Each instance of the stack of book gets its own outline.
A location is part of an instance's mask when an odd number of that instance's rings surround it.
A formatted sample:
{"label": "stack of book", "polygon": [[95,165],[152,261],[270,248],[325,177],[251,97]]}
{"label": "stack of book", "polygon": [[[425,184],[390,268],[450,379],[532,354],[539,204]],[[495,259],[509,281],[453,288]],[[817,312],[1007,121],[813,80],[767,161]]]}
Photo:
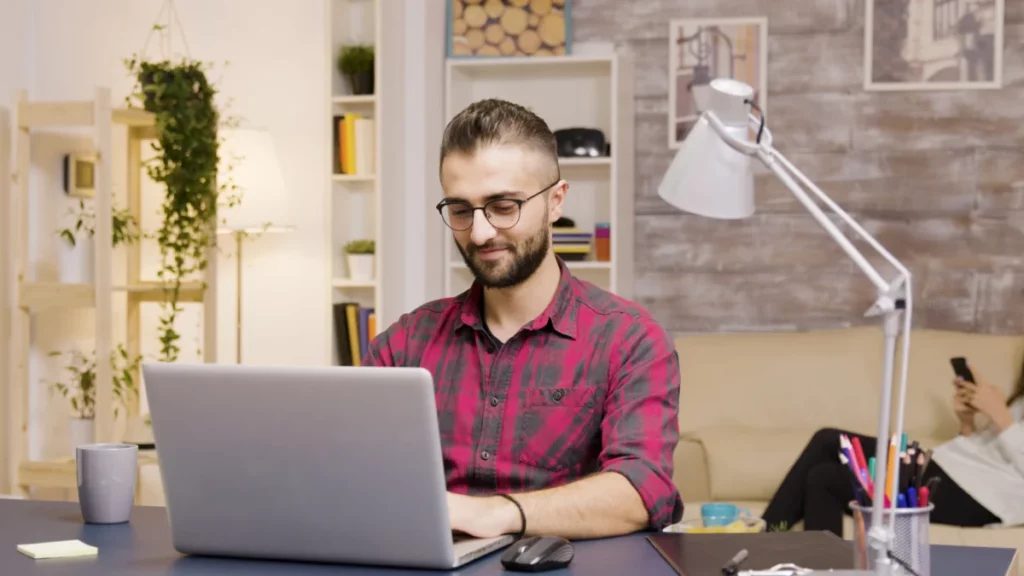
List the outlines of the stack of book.
{"label": "stack of book", "polygon": [[359,366],[367,351],[369,344],[376,332],[376,323],[375,312],[373,308],[361,306],[354,302],[341,302],[334,304],[333,311],[339,365],[346,366]]}
{"label": "stack of book", "polygon": [[571,225],[556,225],[552,230],[553,251],[565,261],[580,261],[588,259],[591,251],[593,234]]}
{"label": "stack of book", "polygon": [[333,170],[335,174],[344,175],[373,175],[375,170],[374,155],[374,119],[365,117],[358,113],[349,113],[334,116],[333,136],[334,150],[334,163]]}

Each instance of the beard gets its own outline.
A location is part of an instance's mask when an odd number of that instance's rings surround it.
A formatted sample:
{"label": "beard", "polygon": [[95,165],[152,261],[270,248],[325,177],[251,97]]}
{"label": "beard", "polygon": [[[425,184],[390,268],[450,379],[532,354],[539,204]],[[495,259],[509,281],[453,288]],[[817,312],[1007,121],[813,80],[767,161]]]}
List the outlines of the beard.
{"label": "beard", "polygon": [[[488,288],[507,288],[519,285],[533,275],[541,265],[548,251],[549,244],[547,217],[537,233],[517,244],[505,244],[498,242],[489,242],[481,247],[471,243],[464,249],[457,241],[456,244],[467,266],[482,285]],[[492,261],[480,260],[477,251],[504,247],[507,251],[501,259]]]}

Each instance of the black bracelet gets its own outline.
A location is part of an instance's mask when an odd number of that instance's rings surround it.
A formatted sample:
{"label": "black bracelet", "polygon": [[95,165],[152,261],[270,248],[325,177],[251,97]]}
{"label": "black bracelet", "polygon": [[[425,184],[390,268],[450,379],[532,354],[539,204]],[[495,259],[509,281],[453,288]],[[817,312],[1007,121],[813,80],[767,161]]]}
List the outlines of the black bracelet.
{"label": "black bracelet", "polygon": [[499,493],[498,495],[508,500],[514,504],[518,509],[521,521],[521,528],[516,538],[521,538],[525,535],[526,529],[526,518],[525,513],[522,507],[518,501],[511,496],[507,494]]}

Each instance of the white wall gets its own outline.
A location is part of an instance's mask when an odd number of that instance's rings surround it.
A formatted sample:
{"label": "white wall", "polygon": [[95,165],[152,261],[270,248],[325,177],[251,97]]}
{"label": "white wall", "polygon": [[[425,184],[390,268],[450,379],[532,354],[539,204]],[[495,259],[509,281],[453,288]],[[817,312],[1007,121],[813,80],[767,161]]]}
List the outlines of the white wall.
{"label": "white wall", "polygon": [[[243,362],[316,365],[324,363],[325,322],[328,282],[324,274],[324,175],[329,169],[321,152],[325,139],[323,111],[327,69],[322,0],[296,2],[221,0],[177,0],[176,5],[192,57],[215,64],[211,76],[221,91],[219,102],[228,114],[269,130],[275,138],[285,179],[292,194],[297,230],[288,234],[268,235],[245,245]],[[33,99],[60,100],[92,98],[95,85],[109,86],[116,102],[122,102],[132,85],[122,60],[141,50],[163,3],[159,0],[106,0],[102,3],[49,0],[6,0],[0,7],[0,104],[7,104],[12,88],[25,87]],[[36,383],[58,368],[38,358],[54,347],[76,343],[91,345],[92,313],[39,318],[35,323],[32,406],[33,420],[31,457],[66,456],[63,410],[48,401],[45,389]],[[45,223],[32,233],[31,263],[36,275],[56,275],[58,245],[51,234],[68,203],[54,187],[54,161],[66,149],[63,139],[36,138],[33,153],[46,162],[33,167],[33,221]],[[235,247],[226,240],[219,266],[218,362],[235,362]],[[198,317],[194,314],[181,319],[183,359],[188,360],[198,340]],[[144,352],[156,352],[155,328],[159,312],[155,306],[144,316]],[[124,176],[115,159],[114,192],[123,198]],[[162,56],[156,34],[145,53],[150,59]],[[179,35],[172,36],[176,52],[184,47]],[[122,318],[116,318],[115,329],[124,325]],[[159,209],[158,197],[148,206]],[[154,261],[143,269],[155,270]],[[115,131],[115,141],[124,135]]]}

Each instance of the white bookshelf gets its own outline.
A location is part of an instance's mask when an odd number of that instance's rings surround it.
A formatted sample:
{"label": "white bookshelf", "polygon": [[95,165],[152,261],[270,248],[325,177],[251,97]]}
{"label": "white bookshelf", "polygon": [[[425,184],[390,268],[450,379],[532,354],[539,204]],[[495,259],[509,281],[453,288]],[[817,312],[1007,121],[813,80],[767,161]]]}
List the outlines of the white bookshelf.
{"label": "white bookshelf", "polygon": [[[610,261],[596,261],[596,249],[592,248],[587,260],[566,262],[574,275],[629,299],[633,291],[633,204],[634,142],[633,71],[631,57],[609,51],[605,54],[568,56],[516,57],[467,59],[451,58],[446,61],[445,123],[471,103],[484,98],[502,98],[528,107],[545,120],[552,131],[574,127],[600,128],[611,147],[611,156],[592,158],[560,158],[561,177],[570,184],[562,215],[575,221],[577,228],[593,233],[597,222],[609,222],[611,240]],[[443,246],[445,294],[453,297],[471,286],[473,278],[454,243],[450,229],[445,228]]]}
{"label": "white bookshelf", "polygon": [[[381,48],[382,16],[382,0],[328,0],[326,4],[327,56],[329,93],[325,95],[326,153],[328,157],[326,225],[328,271],[330,299],[325,316],[331,336],[330,364],[339,363],[333,310],[335,303],[352,302],[375,309],[376,328],[371,338],[385,328],[382,321],[383,308],[382,289],[382,199],[380,179],[378,175],[381,155],[382,52]],[[372,169],[354,174],[343,174],[336,171],[335,155],[336,151],[335,116],[354,113],[373,120],[371,151],[373,155]],[[370,94],[353,94],[348,83],[336,66],[342,46],[355,44],[373,45],[374,49],[374,92]],[[351,240],[372,239],[376,245],[374,276],[369,279],[351,277],[343,247]]]}

